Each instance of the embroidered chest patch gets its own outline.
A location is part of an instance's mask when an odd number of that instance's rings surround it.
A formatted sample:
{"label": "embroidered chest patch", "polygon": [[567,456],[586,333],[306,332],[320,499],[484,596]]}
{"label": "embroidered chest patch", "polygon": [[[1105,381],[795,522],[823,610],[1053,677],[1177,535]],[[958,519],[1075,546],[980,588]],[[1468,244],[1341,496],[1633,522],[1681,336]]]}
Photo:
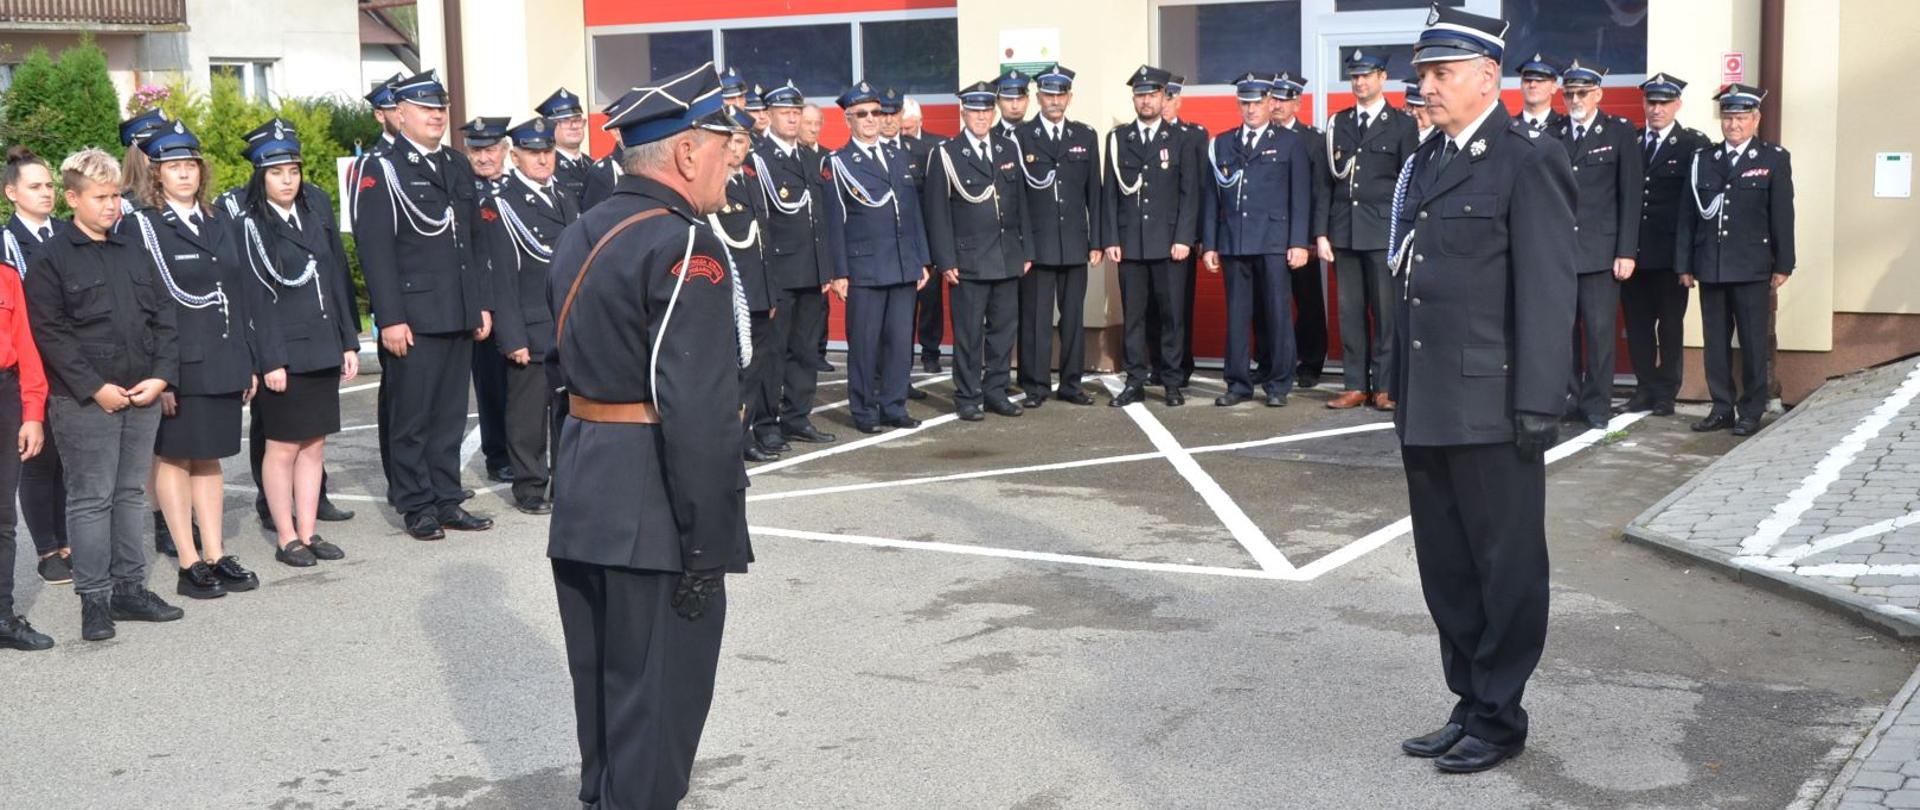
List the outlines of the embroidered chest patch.
{"label": "embroidered chest patch", "polygon": [[698,278],[706,279],[711,284],[719,284],[726,274],[721,264],[714,258],[703,255],[694,255],[684,262],[676,263],[669,271],[676,276],[681,276],[685,279]]}

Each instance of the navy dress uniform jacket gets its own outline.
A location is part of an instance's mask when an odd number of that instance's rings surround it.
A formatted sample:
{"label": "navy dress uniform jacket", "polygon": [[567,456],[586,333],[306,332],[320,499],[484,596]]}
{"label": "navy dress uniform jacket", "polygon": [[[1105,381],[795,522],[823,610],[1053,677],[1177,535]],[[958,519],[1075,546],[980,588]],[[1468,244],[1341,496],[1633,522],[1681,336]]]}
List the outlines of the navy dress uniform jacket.
{"label": "navy dress uniform jacket", "polygon": [[[411,142],[401,138],[386,155],[365,161],[356,192],[353,229],[371,304],[380,328],[405,323],[415,332],[425,334],[452,334],[479,328],[481,310],[490,310],[490,280],[485,258],[474,248],[473,224],[477,222],[479,192],[468,159],[450,148],[441,148],[431,158],[421,155]],[[455,222],[446,231],[423,236],[404,203],[396,207],[395,195],[403,196],[420,214],[433,219],[445,217],[450,209]]]}
{"label": "navy dress uniform jacket", "polygon": [[1223,255],[1246,256],[1283,254],[1291,247],[1307,248],[1312,215],[1312,166],[1304,138],[1295,132],[1270,125],[1263,129],[1250,152],[1244,147],[1245,127],[1237,127],[1213,138],[1210,169],[1229,177],[1240,172],[1240,182],[1223,188],[1215,178],[1203,179],[1201,243]]}
{"label": "navy dress uniform jacket", "polygon": [[[1196,164],[1185,133],[1164,120],[1155,127],[1151,144],[1142,141],[1138,122],[1123,123],[1108,132],[1107,158],[1103,163],[1100,242],[1106,247],[1120,246],[1124,261],[1162,261],[1170,259],[1172,244],[1195,245],[1199,235],[1200,183],[1205,168]],[[1135,187],[1132,194],[1121,186]]]}
{"label": "navy dress uniform jacket", "polygon": [[[823,165],[820,174],[825,188],[828,249],[832,260],[833,278],[847,278],[853,286],[876,287],[918,283],[931,261],[917,184],[908,174],[909,159],[899,150],[881,143],[885,165],[867,158],[856,142],[850,142]],[[888,201],[874,208],[866,204],[882,200]],[[857,192],[866,203],[848,196]]]}
{"label": "navy dress uniform jacket", "polygon": [[[1691,204],[1689,175],[1694,152],[1711,146],[1711,141],[1704,133],[1675,124],[1664,138],[1642,159],[1645,166],[1637,269],[1671,269],[1675,261],[1675,238],[1679,213]],[[1645,132],[1641,130],[1636,136],[1645,153]]]}
{"label": "navy dress uniform jacket", "polygon": [[[302,182],[297,204],[304,229],[309,218],[314,219],[320,228],[328,233],[336,246],[341,245],[339,223],[333,198],[313,183]],[[328,277],[331,286],[325,294],[331,298],[336,296],[345,308],[347,325],[356,331],[356,351],[360,314],[358,292],[348,267],[343,246],[339,251],[339,261],[344,270]],[[235,227],[239,227],[239,219],[246,210],[249,203],[243,186],[228,190],[215,199],[214,205],[225,213]],[[349,176],[357,179],[357,173]]]}
{"label": "navy dress uniform jacket", "polygon": [[[300,227],[296,229],[272,211],[264,219],[243,208],[230,229],[243,255],[241,261],[249,276],[246,283],[259,289],[262,300],[253,312],[260,372],[284,369],[293,374],[338,369],[343,365],[343,352],[359,350],[357,313],[351,299],[350,267],[326,193],[303,183],[303,190],[312,189],[296,200],[295,209]],[[318,276],[300,287],[284,285],[279,279],[298,279],[311,262]],[[255,264],[262,261],[261,250],[275,266],[271,273]],[[248,220],[261,242],[257,247],[247,235]]]}
{"label": "navy dress uniform jacket", "polygon": [[30,232],[29,228],[16,214],[9,217],[5,225],[5,233],[19,250],[19,255],[14,255],[10,252],[0,259],[15,267],[16,271],[25,272],[31,265],[45,245],[73,230],[74,226],[68,221],[50,217],[45,226],[52,232],[47,241],[43,242],[38,236]]}
{"label": "navy dress uniform jacket", "polygon": [[[826,187],[821,181],[823,168],[809,149],[796,145],[789,153],[783,152],[774,139],[768,136],[755,147],[748,164],[755,167],[769,213],[764,239],[768,248],[767,277],[776,289],[818,289],[834,277],[834,260],[828,253]],[[781,210],[783,206],[790,209],[799,206],[792,214]]]}
{"label": "navy dress uniform jacket", "polygon": [[[1675,272],[1694,275],[1702,283],[1736,283],[1768,280],[1772,274],[1791,275],[1795,265],[1793,185],[1789,152],[1781,147],[1753,137],[1737,163],[1729,168],[1726,143],[1697,152],[1692,160],[1697,176],[1692,193],[1684,197],[1677,216]],[[1694,200],[1710,205],[1714,196],[1724,193],[1726,197],[1714,220],[1701,219]]]}
{"label": "navy dress uniform jacket", "polygon": [[747,242],[746,248],[727,244],[728,253],[738,271],[749,310],[755,312],[766,312],[774,307],[775,296],[767,275],[766,231],[769,226],[765,199],[756,171],[750,161],[730,178],[726,187],[726,202],[722,210],[713,216],[732,242]]}
{"label": "navy dress uniform jacket", "polygon": [[1041,118],[1020,128],[1018,143],[1027,176],[1040,180],[1053,173],[1054,181],[1045,188],[1026,187],[1024,205],[1031,224],[1031,250],[1036,264],[1062,266],[1083,264],[1087,253],[1101,249],[1096,224],[1099,220],[1100,190],[1099,149],[1097,135],[1091,127],[1076,121],[1063,120],[1061,136],[1057,142],[1049,137]]}
{"label": "navy dress uniform jacket", "polygon": [[583,201],[590,177],[596,167],[596,162],[589,153],[582,151],[577,158],[570,157],[557,149],[553,152],[556,158],[552,183],[568,196],[577,210]]}
{"label": "navy dress uniform jacket", "polygon": [[[1025,185],[1016,143],[995,132],[986,137],[992,155],[979,155],[965,135],[938,146],[933,154],[924,186],[923,201],[928,243],[935,270],[958,268],[962,280],[991,281],[1019,278],[1032,258],[1030,222],[1024,211]],[[994,196],[975,204],[959,197],[962,192],[978,196],[991,190]]]}
{"label": "navy dress uniform jacket", "polygon": [[1573,123],[1567,122],[1554,132],[1568,151],[1576,183],[1576,257],[1579,273],[1611,272],[1614,258],[1634,258],[1638,252],[1641,211],[1645,180],[1643,148],[1633,125],[1624,118],[1597,112],[1587,133],[1575,144]]}
{"label": "navy dress uniform jacket", "polygon": [[617,151],[594,162],[589,170],[578,208],[583,213],[603,201],[611,195],[618,178],[624,174],[617,161]]}
{"label": "navy dress uniform jacket", "polygon": [[[546,281],[552,251],[566,228],[580,216],[574,203],[557,181],[548,183],[545,199],[516,174],[508,176],[494,195],[482,200],[476,238],[492,272],[494,343],[503,356],[526,348],[535,362],[543,361],[553,346],[554,316],[546,301]],[[509,209],[538,245],[516,245],[506,213]],[[539,255],[541,247],[549,251],[546,256]]]}
{"label": "navy dress uniform jacket", "polygon": [[[150,226],[174,284],[191,297],[209,295],[218,290],[226,297],[226,303],[193,309],[174,300],[156,263],[154,277],[167,304],[175,307],[179,376],[176,393],[193,396],[239,393],[248,389],[256,369],[253,309],[263,302],[260,287],[249,282],[229,221],[219,212],[203,206],[199,212],[202,219],[196,234],[168,205],[158,209],[145,208],[132,214]],[[122,235],[140,241],[144,232],[137,221],[121,228]]]}
{"label": "navy dress uniform jacket", "polygon": [[1306,139],[1306,144],[1312,181],[1310,187],[1312,198],[1309,231],[1311,237],[1326,235],[1333,181],[1328,165],[1328,155],[1323,131],[1296,119],[1290,131]]}
{"label": "navy dress uniform jacket", "polygon": [[[572,394],[607,403],[652,402],[660,416],[659,424],[595,423],[569,416],[561,432],[554,463],[554,501],[547,556],[595,565],[669,572],[723,568],[740,573],[752,559],[745,515],[745,475],[738,408],[741,396],[730,277],[722,244],[684,198],[655,180],[625,175],[609,198],[563,232],[548,276],[547,299],[557,317],[586,258],[600,238],[628,216],[655,208],[669,211],[629,227],[602,251],[580,286],[556,349],[565,388]],[[692,257],[684,262],[690,236],[693,240]]]}
{"label": "navy dress uniform jacket", "polygon": [[1435,446],[1505,443],[1514,440],[1512,418],[1516,411],[1558,415],[1564,407],[1576,301],[1576,275],[1573,242],[1574,179],[1563,148],[1554,138],[1511,125],[1498,106],[1436,177],[1431,166],[1449,140],[1443,134],[1421,145],[1400,211],[1399,234],[1412,230],[1413,240],[1398,256],[1399,325],[1391,393],[1396,403],[1395,424],[1404,445]]}
{"label": "navy dress uniform jacket", "polygon": [[1358,106],[1337,112],[1330,123],[1333,142],[1328,171],[1345,167],[1353,159],[1354,167],[1346,179],[1330,178],[1326,233],[1334,247],[1359,251],[1388,250],[1387,242],[1393,195],[1401,167],[1418,145],[1418,125],[1410,114],[1386,104],[1363,132],[1358,125]]}

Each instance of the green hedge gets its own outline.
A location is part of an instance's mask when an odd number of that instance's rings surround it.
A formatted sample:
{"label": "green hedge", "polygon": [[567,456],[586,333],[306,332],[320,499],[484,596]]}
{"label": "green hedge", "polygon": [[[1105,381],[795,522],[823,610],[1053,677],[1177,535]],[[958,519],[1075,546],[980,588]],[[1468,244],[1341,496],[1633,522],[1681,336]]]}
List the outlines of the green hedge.
{"label": "green hedge", "polygon": [[[63,50],[56,59],[42,47],[36,47],[14,70],[13,82],[0,101],[0,137],[7,145],[24,144],[56,169],[64,157],[89,146],[99,146],[110,151],[118,150],[118,100],[107,71],[105,53],[85,34],[79,45]],[[0,196],[0,216],[11,215],[11,206]],[[57,200],[58,211],[66,213],[64,198]]]}

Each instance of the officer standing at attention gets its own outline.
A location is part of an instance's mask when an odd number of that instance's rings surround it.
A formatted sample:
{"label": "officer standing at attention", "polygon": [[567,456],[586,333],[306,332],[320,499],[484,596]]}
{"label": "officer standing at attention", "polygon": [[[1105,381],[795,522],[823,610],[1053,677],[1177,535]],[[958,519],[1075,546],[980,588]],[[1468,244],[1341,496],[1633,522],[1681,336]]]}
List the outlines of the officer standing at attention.
{"label": "officer standing at attention", "polygon": [[[1699,286],[1705,345],[1705,374],[1713,404],[1709,415],[1691,426],[1702,433],[1732,427],[1735,437],[1756,433],[1768,398],[1770,292],[1786,283],[1795,266],[1793,186],[1789,152],[1756,137],[1766,90],[1735,82],[1717,93],[1723,142],[1695,153],[1691,162],[1691,192],[1684,200],[1677,220],[1675,273],[1686,287]],[[1737,397],[1732,368],[1732,339],[1737,329],[1740,340],[1743,372]]]}
{"label": "officer standing at attention", "polygon": [[1536,52],[1531,59],[1524,61],[1518,68],[1521,84],[1523,107],[1518,119],[1523,126],[1550,135],[1568,122],[1568,115],[1552,108],[1553,97],[1559,90],[1560,67]]}
{"label": "officer standing at attention", "polygon": [[779,453],[761,448],[754,439],[753,427],[757,424],[775,424],[778,417],[780,385],[780,353],[785,348],[772,345],[773,320],[779,313],[775,305],[775,293],[767,278],[765,231],[769,214],[756,169],[746,164],[753,150],[752,119],[743,113],[737,115],[742,131],[732,134],[727,147],[729,172],[725,188],[726,199],[719,211],[707,215],[711,227],[726,247],[737,274],[751,318],[750,329],[753,357],[743,378],[743,459],[758,462],[778,460]]}
{"label": "officer standing at attention", "polygon": [[1569,120],[1564,130],[1558,131],[1572,162],[1577,189],[1575,248],[1579,274],[1578,325],[1565,418],[1584,423],[1588,428],[1605,430],[1610,409],[1618,323],[1620,282],[1630,279],[1635,270],[1644,181],[1642,148],[1630,121],[1599,112],[1601,81],[1608,69],[1575,59],[1562,75]]}
{"label": "officer standing at attention", "polygon": [[[942,372],[941,347],[946,328],[944,285],[936,279],[922,287],[917,294],[916,307],[916,331],[918,338],[922,371],[928,374],[936,374]],[[946,139],[921,127],[922,115],[920,105],[913,98],[904,98],[901,103],[899,145],[912,155],[917,165],[924,169],[928,164],[933,149]]]}
{"label": "officer standing at attention", "polygon": [[850,142],[831,156],[820,174],[825,183],[828,248],[834,267],[831,289],[847,306],[849,408],[858,431],[878,434],[884,426],[914,428],[920,424],[905,408],[913,340],[915,291],[930,280],[926,267],[931,264],[917,185],[907,173],[908,156],[879,141],[879,92],[864,80],[837,99],[851,127]]}
{"label": "officer standing at attention", "polygon": [[[1120,407],[1142,401],[1155,358],[1167,372],[1162,379],[1167,406],[1184,405],[1184,377],[1179,374],[1186,330],[1180,316],[1186,311],[1186,265],[1197,237],[1202,167],[1195,165],[1174,125],[1162,118],[1170,72],[1144,64],[1129,78],[1137,121],[1116,126],[1108,135],[1102,183],[1101,238],[1108,261],[1118,264],[1124,314],[1126,385],[1108,405]],[[1149,347],[1148,324],[1150,316],[1159,322],[1157,343]]]}
{"label": "officer standing at attention", "polygon": [[513,504],[522,513],[537,515],[550,513],[548,444],[550,387],[545,361],[553,346],[552,316],[545,297],[546,277],[560,233],[580,216],[573,201],[555,181],[555,123],[537,116],[510,129],[512,169],[504,175],[496,193],[481,201],[477,239],[493,275],[495,333],[487,343],[503,364],[504,412],[504,441],[510,460]]}
{"label": "officer standing at attention", "polygon": [[[515,471],[509,457],[507,426],[508,393],[507,362],[496,344],[497,334],[474,342],[471,367],[480,435],[480,450],[488,479],[505,484],[514,480]],[[466,154],[475,174],[477,199],[484,201],[502,187],[506,178],[508,117],[476,117],[462,127]],[[480,255],[483,261],[491,255],[483,249]]]}
{"label": "officer standing at attention", "polygon": [[[918,187],[926,178],[926,158],[931,154],[916,141],[910,141],[901,133],[901,114],[905,98],[894,88],[888,87],[880,94],[880,133],[879,142],[901,151],[908,158],[908,175]],[[907,397],[911,400],[923,400],[929,396],[922,388],[909,385]],[[929,266],[930,282],[921,289],[942,287],[939,280],[930,276],[938,270]],[[916,293],[916,334],[922,333],[924,327],[918,322],[921,294]],[[934,350],[937,356],[940,334],[936,332],[933,342]]]}
{"label": "officer standing at attention", "polygon": [[577,207],[583,202],[588,179],[594,165],[593,159],[584,151],[587,133],[587,124],[582,99],[561,87],[535,108],[535,114],[552,122],[555,157],[554,182],[563,194],[570,196]]}
{"label": "officer standing at attention", "polygon": [[[1183,120],[1180,115],[1185,76],[1173,73],[1166,87],[1167,102],[1163,114],[1164,119],[1183,139],[1188,157],[1187,161],[1197,175],[1203,175],[1206,170],[1203,166],[1209,135],[1204,127]],[[1183,261],[1179,265],[1185,279],[1184,307],[1177,317],[1183,325],[1181,364],[1179,377],[1182,383],[1194,373],[1193,343],[1194,303],[1196,296],[1197,274],[1195,262]],[[1150,319],[1148,336],[1149,344],[1158,343],[1157,321]],[[1164,368],[1156,364],[1152,384],[1164,385]],[[1195,181],[1197,191],[1204,191],[1205,179],[1201,177]],[[1203,246],[1197,241],[1193,246],[1196,254],[1203,251]]]}
{"label": "officer standing at attention", "polygon": [[1000,118],[993,128],[995,133],[1014,140],[1020,126],[1025,123],[1030,100],[1029,91],[1032,77],[1017,69],[1010,69],[995,79],[994,88],[997,97],[995,102]]}
{"label": "officer standing at attention", "polygon": [[1417,142],[1424,142],[1435,130],[1426,111],[1424,98],[1420,93],[1419,80],[1415,78],[1404,81],[1404,102],[1406,111],[1414,117],[1417,127],[1416,136]]}
{"label": "officer standing at attention", "polygon": [[1302,136],[1271,125],[1268,96],[1274,86],[1271,77],[1249,72],[1234,81],[1243,124],[1212,139],[1207,152],[1209,178],[1202,183],[1201,242],[1206,247],[1201,264],[1214,274],[1225,272],[1225,293],[1228,312],[1224,377],[1229,391],[1215,400],[1217,406],[1234,406],[1253,398],[1253,385],[1247,343],[1258,312],[1264,335],[1262,365],[1273,372],[1261,382],[1267,407],[1284,407],[1293,384],[1295,364],[1291,304],[1291,271],[1307,264],[1311,215],[1311,163]]}
{"label": "officer standing at attention", "polygon": [[769,373],[779,380],[779,415],[763,414],[753,428],[760,450],[781,453],[792,448],[789,442],[830,443],[836,435],[818,430],[811,421],[817,383],[817,337],[824,328],[826,293],[835,266],[827,251],[827,214],[821,162],[798,143],[804,94],[790,81],[767,92],[771,124],[768,136],[755,146],[751,162],[768,214],[765,238],[767,261],[766,274],[775,296],[772,307],[782,315],[772,319],[773,332],[768,336],[775,357]]}
{"label": "officer standing at attention", "polygon": [[1385,55],[1355,48],[1344,65],[1358,103],[1334,115],[1326,135],[1331,186],[1326,229],[1316,241],[1321,260],[1334,263],[1338,275],[1339,313],[1345,392],[1326,403],[1328,408],[1347,409],[1370,403],[1377,410],[1392,410],[1394,403],[1386,388],[1391,376],[1389,348],[1395,344],[1394,303],[1391,298],[1392,284],[1387,263],[1389,214],[1400,169],[1417,145],[1417,127],[1412,117],[1389,106],[1383,95],[1386,73]]}
{"label": "officer standing at attention", "polygon": [[602,810],[672,808],[685,796],[712,695],[727,608],[725,574],[744,572],[752,558],[747,531],[738,416],[739,376],[749,358],[747,313],[721,244],[705,217],[725,205],[726,145],[737,124],[722,104],[710,64],[656,86],[637,88],[615,103],[621,110],[606,126],[622,130],[624,173],[613,196],[564,231],[555,250],[547,291],[571,413],[561,433],[549,546],[574,695],[582,758],[580,802]]}
{"label": "officer standing at attention", "polygon": [[1659,72],[1642,84],[1646,126],[1638,136],[1644,155],[1644,184],[1638,257],[1634,273],[1621,287],[1622,308],[1629,356],[1638,386],[1621,411],[1672,415],[1682,379],[1684,320],[1691,291],[1675,277],[1675,233],[1682,209],[1690,203],[1690,175],[1693,153],[1712,145],[1707,135],[1676,123],[1686,81]]}
{"label": "officer standing at attention", "polygon": [[439,145],[446,126],[446,91],[432,70],[405,80],[394,88],[401,134],[390,153],[368,161],[358,186],[353,230],[379,331],[384,387],[391,387],[388,412],[392,489],[389,499],[404,517],[407,533],[420,540],[443,539],[445,529],[472,531],[491,529],[493,522],[462,509],[459,450],[466,418],[464,391],[468,388],[473,342],[491,335],[490,280],[485,259],[475,253],[471,236],[477,217],[476,179],[464,155]]}
{"label": "officer standing at attention", "polygon": [[1545,452],[1557,439],[1575,305],[1574,179],[1558,140],[1513,124],[1499,101],[1504,22],[1435,5],[1412,57],[1438,135],[1423,143],[1400,181],[1405,194],[1394,207],[1396,296],[1401,316],[1392,392],[1399,406],[1394,416],[1407,478],[1416,556],[1426,601],[1438,628],[1445,683],[1458,698],[1441,729],[1401,743],[1406,754],[1434,759],[1438,770],[1460,773],[1486,770],[1521,752],[1529,731],[1521,697],[1546,641],[1549,587],[1545,527]]}
{"label": "officer standing at attention", "polygon": [[[1035,77],[1042,114],[1018,131],[1025,185],[1024,205],[1030,224],[1033,268],[1021,278],[1018,381],[1028,408],[1039,408],[1051,394],[1076,405],[1092,405],[1095,399],[1082,389],[1085,350],[1083,329],[1088,267],[1103,258],[1096,225],[1100,191],[1098,136],[1091,127],[1065,117],[1073,96],[1074,70],[1057,65]],[[1050,374],[1054,348],[1056,306],[1058,311],[1059,385],[1050,391]]]}
{"label": "officer standing at attention", "polygon": [[[1300,389],[1317,387],[1321,380],[1328,347],[1328,335],[1324,289],[1325,266],[1315,250],[1304,266],[1293,271],[1291,291],[1297,310],[1294,326],[1298,363],[1295,384]],[[1309,184],[1313,199],[1309,222],[1310,234],[1324,234],[1331,189],[1331,177],[1327,171],[1328,155],[1323,132],[1297,117],[1301,96],[1309,79],[1289,71],[1282,71],[1272,75],[1274,88],[1270,96],[1273,125],[1293,132],[1305,138],[1313,181]],[[1273,371],[1257,366],[1259,359],[1268,355],[1262,348],[1264,337],[1256,331],[1256,382],[1263,382]]]}
{"label": "officer standing at attention", "polygon": [[964,132],[935,149],[924,185],[922,202],[932,263],[951,290],[956,414],[964,421],[982,421],[982,406],[1000,416],[1019,417],[1023,409],[1007,397],[1019,306],[1018,293],[1021,276],[1031,269],[1031,223],[1024,211],[1025,188],[1017,143],[998,134],[993,124],[995,88],[984,81],[958,91]]}

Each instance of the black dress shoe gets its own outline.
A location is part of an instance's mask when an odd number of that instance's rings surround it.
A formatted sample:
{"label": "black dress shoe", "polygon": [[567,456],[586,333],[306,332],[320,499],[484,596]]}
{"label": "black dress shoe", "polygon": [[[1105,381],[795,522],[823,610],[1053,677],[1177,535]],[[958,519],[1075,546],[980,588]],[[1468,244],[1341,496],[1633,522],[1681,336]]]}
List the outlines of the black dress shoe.
{"label": "black dress shoe", "polygon": [[1109,407],[1122,407],[1144,401],[1144,390],[1141,386],[1134,384],[1129,384],[1109,402]]}
{"label": "black dress shoe", "polygon": [[168,622],[178,620],[184,616],[184,611],[163,601],[159,596],[141,585],[116,585],[109,599],[111,618],[115,621]]}
{"label": "black dress shoe", "polygon": [[406,523],[406,529],[409,535],[417,540],[428,541],[444,539],[445,534],[438,520],[431,514],[422,513],[409,518]]}
{"label": "black dress shoe", "polygon": [[781,457],[778,453],[764,450],[754,444],[749,444],[743,451],[743,457],[745,461],[759,463],[779,460]]}
{"label": "black dress shoe", "polygon": [[552,513],[552,506],[550,502],[539,496],[531,496],[524,498],[516,499],[515,506],[521,512],[532,515],[546,515]]}
{"label": "black dress shoe", "polygon": [[251,591],[258,587],[259,581],[255,574],[241,566],[236,557],[228,555],[215,562],[212,566],[212,571],[229,593]]}
{"label": "black dress shoe", "polygon": [[855,429],[859,432],[865,434],[878,434],[883,432],[882,427],[877,423],[871,423],[855,422]]}
{"label": "black dress shoe", "polygon": [[475,490],[471,488],[463,488],[460,495],[460,499],[462,502],[473,499],[477,494]]}
{"label": "black dress shoe", "polygon": [[986,404],[986,409],[994,414],[1005,417],[1019,417],[1023,412],[1023,408],[1010,400],[1002,399],[989,399]]}
{"label": "black dress shoe", "polygon": [[788,440],[810,443],[832,443],[836,437],[832,434],[822,432],[810,424],[799,428],[783,428],[783,436]]}
{"label": "black dress shoe", "polygon": [[1451,773],[1473,773],[1488,770],[1524,751],[1524,742],[1503,746],[1493,744],[1467,734],[1447,752],[1435,760],[1435,766],[1441,771]]}
{"label": "black dress shoe", "polygon": [[488,469],[488,478],[493,481],[499,483],[511,483],[514,478],[514,470],[509,466],[501,466]]}
{"label": "black dress shoe", "polygon": [[116,632],[111,613],[109,594],[101,593],[82,596],[82,639],[90,641],[99,641],[113,638]]}
{"label": "black dress shoe", "polygon": [[816,371],[826,373],[837,371],[837,367],[825,358],[821,358],[815,362],[814,367]]}
{"label": "black dress shoe", "polygon": [[476,516],[457,506],[442,509],[437,521],[443,529],[457,531],[483,531],[490,530],[493,526],[493,521],[489,518]]}
{"label": "black dress shoe", "polygon": [[1654,403],[1650,408],[1650,414],[1656,416],[1672,416],[1675,412],[1675,403],[1669,400],[1665,400]]}
{"label": "black dress shoe", "polygon": [[756,444],[765,451],[775,453],[783,453],[791,450],[793,446],[784,439],[777,436],[762,436],[756,438]]}
{"label": "black dress shoe", "polygon": [[354,519],[355,511],[338,507],[323,495],[319,501],[316,516],[317,520],[324,522],[342,522]]}
{"label": "black dress shoe", "polygon": [[1652,410],[1655,400],[1650,396],[1637,392],[1622,405],[1615,410],[1616,413],[1629,413],[1646,412]]}
{"label": "black dress shoe", "polygon": [[959,419],[970,422],[978,422],[984,420],[984,412],[981,407],[972,405],[963,405],[956,408],[956,413]]}
{"label": "black dress shoe", "polygon": [[1692,424],[1691,429],[1696,432],[1707,432],[1723,430],[1733,426],[1733,418],[1730,414],[1722,413],[1710,413],[1707,417]]}
{"label": "black dress shoe", "polygon": [[1020,404],[1027,409],[1038,409],[1044,406],[1048,396],[1044,392],[1039,394],[1028,393],[1023,399]]}
{"label": "black dress shoe", "polygon": [[1185,399],[1183,394],[1179,387],[1175,386],[1170,386],[1165,389],[1165,404],[1170,407],[1175,407],[1184,405]]}
{"label": "black dress shoe", "polygon": [[1056,394],[1058,398],[1069,403],[1077,405],[1086,406],[1092,405],[1096,402],[1092,396],[1084,391],[1076,391],[1071,394],[1062,393]]}
{"label": "black dress shoe", "polygon": [[906,396],[907,400],[925,400],[928,396],[926,391],[917,387],[909,386]]}
{"label": "black dress shoe", "polygon": [[194,599],[211,599],[223,597],[227,594],[223,585],[204,561],[197,561],[187,568],[179,570],[176,591],[179,595]]}
{"label": "black dress shoe", "polygon": [[1401,745],[1402,751],[1411,756],[1425,758],[1436,758],[1446,753],[1466,735],[1461,724],[1449,722],[1434,732],[1402,741]]}
{"label": "black dress shoe", "polygon": [[1740,419],[1736,420],[1731,431],[1733,436],[1740,437],[1744,437],[1751,436],[1758,432],[1760,427],[1760,420],[1756,418],[1754,419]]}
{"label": "black dress shoe", "polygon": [[346,558],[344,551],[337,546],[325,540],[317,534],[308,538],[305,544],[307,548],[317,559],[325,561],[336,561]]}
{"label": "black dress shoe", "polygon": [[1296,379],[1296,387],[1302,389],[1307,389],[1316,388],[1319,384],[1322,378],[1319,374],[1304,372],[1297,372]]}
{"label": "black dress shoe", "polygon": [[1285,407],[1288,403],[1288,395],[1280,393],[1268,393],[1265,398],[1264,404],[1268,407]]}
{"label": "black dress shoe", "polygon": [[922,421],[909,415],[904,415],[891,419],[883,419],[881,424],[885,426],[907,429],[917,428],[921,426]]}
{"label": "black dress shoe", "polygon": [[42,651],[54,647],[54,642],[50,637],[36,631],[22,616],[0,616],[0,647],[24,651]]}
{"label": "black dress shoe", "polygon": [[927,358],[922,360],[922,368],[924,373],[933,374],[938,374],[943,370],[939,358]]}
{"label": "black dress shoe", "polygon": [[1229,407],[1236,406],[1251,400],[1249,395],[1230,392],[1215,398],[1214,405],[1222,407]]}
{"label": "black dress shoe", "polygon": [[1590,418],[1586,420],[1586,426],[1592,430],[1607,431],[1609,428],[1609,423],[1607,419]]}
{"label": "black dress shoe", "polygon": [[318,560],[304,543],[296,541],[290,541],[276,551],[275,559],[283,564],[293,567],[311,567],[317,564]]}

